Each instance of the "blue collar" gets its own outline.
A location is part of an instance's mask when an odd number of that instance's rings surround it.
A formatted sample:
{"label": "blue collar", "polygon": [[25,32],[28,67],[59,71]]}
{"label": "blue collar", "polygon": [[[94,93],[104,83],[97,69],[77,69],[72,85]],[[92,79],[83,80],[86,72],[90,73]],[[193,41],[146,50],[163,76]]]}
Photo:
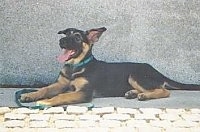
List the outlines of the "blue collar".
{"label": "blue collar", "polygon": [[69,65],[70,67],[75,68],[81,67],[87,64],[94,59],[94,57],[92,54],[91,56],[87,58],[76,64],[71,64],[66,62],[65,65]]}

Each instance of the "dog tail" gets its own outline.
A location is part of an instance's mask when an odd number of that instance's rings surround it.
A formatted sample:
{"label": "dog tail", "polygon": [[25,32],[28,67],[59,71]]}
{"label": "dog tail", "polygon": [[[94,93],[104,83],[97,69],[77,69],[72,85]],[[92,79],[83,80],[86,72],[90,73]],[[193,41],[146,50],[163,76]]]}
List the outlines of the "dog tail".
{"label": "dog tail", "polygon": [[166,88],[170,90],[187,90],[196,91],[200,91],[200,85],[196,84],[185,84],[174,81],[173,80],[169,80],[169,81],[164,83],[165,88]]}

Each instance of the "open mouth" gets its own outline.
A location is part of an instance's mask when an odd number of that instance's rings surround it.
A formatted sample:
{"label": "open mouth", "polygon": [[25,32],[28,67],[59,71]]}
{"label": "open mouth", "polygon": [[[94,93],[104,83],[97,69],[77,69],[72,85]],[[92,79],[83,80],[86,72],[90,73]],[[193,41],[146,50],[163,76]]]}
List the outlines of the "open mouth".
{"label": "open mouth", "polygon": [[60,63],[64,63],[66,61],[70,60],[76,53],[76,51],[75,50],[63,49],[62,50],[62,54],[57,57],[57,59]]}

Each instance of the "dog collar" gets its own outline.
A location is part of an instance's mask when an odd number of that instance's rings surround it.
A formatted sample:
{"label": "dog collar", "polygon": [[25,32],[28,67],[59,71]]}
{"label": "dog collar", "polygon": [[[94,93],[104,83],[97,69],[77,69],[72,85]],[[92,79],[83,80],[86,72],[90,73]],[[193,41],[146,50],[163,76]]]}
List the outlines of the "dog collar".
{"label": "dog collar", "polygon": [[66,62],[65,65],[69,65],[71,67],[76,68],[81,67],[87,64],[92,60],[93,60],[94,56],[92,54],[91,56],[85,59],[79,63],[75,64],[71,64]]}

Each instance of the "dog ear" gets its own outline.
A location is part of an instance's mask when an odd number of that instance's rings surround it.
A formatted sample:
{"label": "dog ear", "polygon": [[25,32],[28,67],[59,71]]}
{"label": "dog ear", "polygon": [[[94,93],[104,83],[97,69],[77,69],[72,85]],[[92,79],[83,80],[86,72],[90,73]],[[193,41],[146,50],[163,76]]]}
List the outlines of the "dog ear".
{"label": "dog ear", "polygon": [[66,34],[66,30],[61,30],[63,31],[60,31],[56,34]]}
{"label": "dog ear", "polygon": [[100,28],[94,29],[93,29],[86,31],[87,35],[88,42],[92,44],[98,41],[103,32],[107,30],[105,27]]}

